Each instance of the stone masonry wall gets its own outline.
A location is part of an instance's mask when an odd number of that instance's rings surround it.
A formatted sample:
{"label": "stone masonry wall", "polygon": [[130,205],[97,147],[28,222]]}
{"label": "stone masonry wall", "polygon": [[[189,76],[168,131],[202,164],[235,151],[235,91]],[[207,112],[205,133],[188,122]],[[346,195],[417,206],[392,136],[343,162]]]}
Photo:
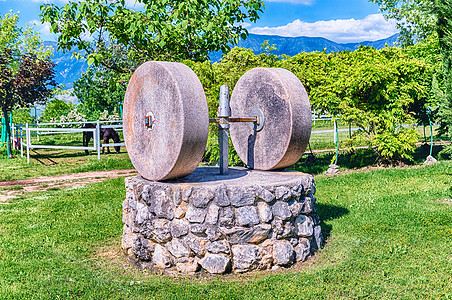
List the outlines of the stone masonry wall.
{"label": "stone masonry wall", "polygon": [[220,274],[232,271],[239,273],[254,270],[270,269],[274,266],[289,266],[298,261],[303,261],[321,247],[323,242],[319,217],[316,211],[315,184],[312,176],[298,173],[303,175],[293,176],[286,180],[264,181],[247,180],[247,176],[229,181],[217,181],[205,183],[170,182],[154,182],[146,180],[139,176],[126,179],[126,198],[123,204],[123,220],[124,224],[122,246],[128,256],[142,267],[175,270],[185,274],[195,272],[203,269],[209,273]]}

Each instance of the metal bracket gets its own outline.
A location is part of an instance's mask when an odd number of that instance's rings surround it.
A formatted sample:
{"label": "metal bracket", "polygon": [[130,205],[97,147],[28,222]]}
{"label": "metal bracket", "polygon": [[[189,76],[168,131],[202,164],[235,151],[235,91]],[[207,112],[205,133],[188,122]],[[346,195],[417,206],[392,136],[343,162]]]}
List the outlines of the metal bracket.
{"label": "metal bracket", "polygon": [[149,131],[153,130],[153,127],[155,122],[155,118],[152,112],[148,112],[145,117],[145,125]]}
{"label": "metal bracket", "polygon": [[219,158],[220,174],[228,174],[228,158],[229,136],[228,131],[230,127],[230,123],[243,122],[248,122],[252,123],[253,128],[257,133],[263,129],[265,120],[264,115],[261,109],[257,108],[253,109],[250,117],[231,117],[231,112],[229,104],[229,86],[223,84],[220,88],[220,95],[218,113],[218,118],[209,118],[209,123],[214,123],[218,124],[219,130]]}

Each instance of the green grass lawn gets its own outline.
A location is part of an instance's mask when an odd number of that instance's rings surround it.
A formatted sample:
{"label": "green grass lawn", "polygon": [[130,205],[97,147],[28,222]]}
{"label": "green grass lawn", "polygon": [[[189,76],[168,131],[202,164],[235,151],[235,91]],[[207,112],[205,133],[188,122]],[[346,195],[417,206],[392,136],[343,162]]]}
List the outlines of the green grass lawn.
{"label": "green grass lawn", "polygon": [[0,299],[341,299],[369,298],[377,299],[452,299],[452,169],[452,161],[444,161],[432,166],[388,169],[349,173],[335,177],[316,176],[318,205],[323,230],[327,237],[327,246],[301,266],[282,272],[244,275],[174,278],[145,273],[127,263],[120,250],[122,228],[121,215],[121,204],[125,196],[124,179],[119,178],[81,188],[29,194],[0,206]]}
{"label": "green grass lawn", "polygon": [[124,147],[121,147],[121,154],[112,153],[107,155],[101,155],[101,160],[97,160],[97,153],[93,151],[88,155],[82,150],[37,149],[31,151],[30,164],[27,163],[26,154],[22,158],[19,153],[13,150],[15,158],[11,159],[6,158],[6,152],[4,148],[0,148],[0,181],[13,180],[17,180],[31,178],[42,176],[54,176],[64,174],[94,171],[98,171],[118,169],[131,169],[133,166]]}

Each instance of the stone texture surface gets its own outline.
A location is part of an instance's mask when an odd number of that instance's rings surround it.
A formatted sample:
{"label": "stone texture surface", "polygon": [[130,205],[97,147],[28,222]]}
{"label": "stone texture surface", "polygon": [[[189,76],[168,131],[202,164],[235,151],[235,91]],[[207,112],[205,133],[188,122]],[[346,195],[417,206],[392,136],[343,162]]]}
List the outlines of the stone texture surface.
{"label": "stone texture surface", "polygon": [[291,171],[267,172],[238,168],[230,168],[230,175],[220,176],[217,168],[198,168],[188,177],[174,181],[162,183],[149,181],[139,176],[126,179],[126,198],[123,203],[123,230],[122,247],[128,257],[145,267],[177,271],[184,274],[189,274],[202,270],[214,274],[220,274],[231,271],[238,273],[256,270],[272,269],[278,266],[289,266],[296,262],[305,260],[322,246],[324,241],[320,226],[320,219],[316,211],[315,184],[311,175]]}
{"label": "stone texture surface", "polygon": [[[124,138],[128,153],[135,168],[142,176],[150,180],[166,180],[185,176],[193,172],[201,160],[207,143],[209,122],[207,102],[203,87],[195,73],[187,66],[180,63],[151,61],[143,64],[137,68],[129,82],[124,101]],[[145,117],[151,113],[154,117],[155,121],[152,131],[145,126]]]}
{"label": "stone texture surface", "polygon": [[304,152],[309,141],[311,130],[311,109],[308,96],[303,85],[297,77],[288,70],[276,68],[254,68],[243,75],[238,81],[233,90],[230,103],[232,116],[250,116],[253,109],[260,109],[264,116],[264,125],[262,130],[258,132],[254,131],[252,124],[238,123],[230,128],[231,139],[235,149],[241,160],[251,168],[262,170],[270,170],[288,167],[297,162]]}
{"label": "stone texture surface", "polygon": [[237,272],[245,272],[256,269],[259,265],[259,261],[261,260],[262,250],[261,248],[255,245],[235,245],[232,247],[233,261],[233,269]]}

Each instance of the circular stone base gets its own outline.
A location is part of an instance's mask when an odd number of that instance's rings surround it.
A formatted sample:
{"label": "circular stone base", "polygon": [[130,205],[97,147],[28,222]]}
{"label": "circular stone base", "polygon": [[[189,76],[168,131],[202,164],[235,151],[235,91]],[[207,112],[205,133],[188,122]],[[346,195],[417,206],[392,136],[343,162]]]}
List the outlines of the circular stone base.
{"label": "circular stone base", "polygon": [[130,258],[142,267],[164,269],[174,268],[182,273],[192,273],[203,269],[210,273],[219,274],[231,271],[236,272],[245,272],[258,269],[268,269],[275,265],[288,266],[298,261],[303,261],[321,247],[323,243],[319,217],[316,212],[315,185],[313,177],[307,174],[291,171],[270,172],[253,170],[242,168],[229,168],[229,175],[219,175],[219,169],[214,167],[197,168],[191,175],[179,180],[164,182],[153,182],[138,176],[126,179],[126,198],[123,204],[123,220],[124,224],[122,247]]}

